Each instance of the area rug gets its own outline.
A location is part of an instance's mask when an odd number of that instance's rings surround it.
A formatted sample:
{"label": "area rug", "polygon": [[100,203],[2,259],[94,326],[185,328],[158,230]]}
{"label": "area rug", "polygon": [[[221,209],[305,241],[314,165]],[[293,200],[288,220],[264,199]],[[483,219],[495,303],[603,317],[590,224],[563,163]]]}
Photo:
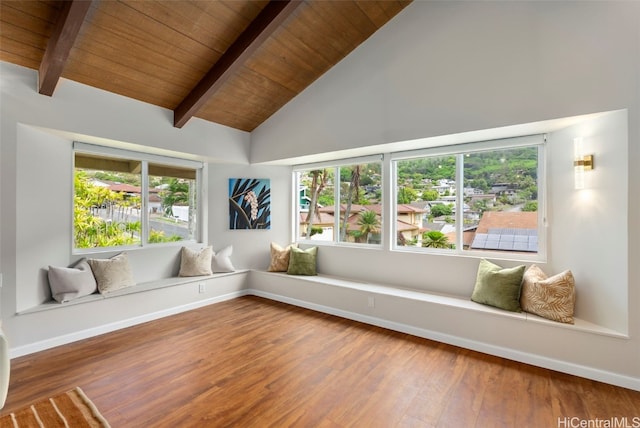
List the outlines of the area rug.
{"label": "area rug", "polygon": [[76,387],[72,390],[41,401],[9,414],[0,417],[0,428],[29,428],[36,427],[48,428],[59,427],[78,428],[109,427],[108,423],[89,399],[80,388]]}

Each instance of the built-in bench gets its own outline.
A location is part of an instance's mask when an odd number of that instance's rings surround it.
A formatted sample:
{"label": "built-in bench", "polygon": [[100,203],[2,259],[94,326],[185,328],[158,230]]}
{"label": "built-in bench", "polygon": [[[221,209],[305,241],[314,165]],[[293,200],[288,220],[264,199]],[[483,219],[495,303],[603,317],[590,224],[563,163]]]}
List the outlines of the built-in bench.
{"label": "built-in bench", "polygon": [[294,276],[284,273],[253,270],[252,274],[260,275],[277,276],[289,279],[294,279],[306,284],[319,284],[358,290],[371,295],[383,295],[440,305],[461,309],[486,313],[502,317],[506,317],[568,329],[583,331],[596,334],[621,338],[628,338],[628,336],[615,330],[604,327],[579,318],[574,318],[574,324],[562,323],[546,319],[536,315],[524,312],[512,312],[472,302],[469,297],[444,294],[380,284],[373,284],[368,282],[321,274],[316,276]]}
{"label": "built-in bench", "polygon": [[215,273],[211,275],[190,277],[171,277],[140,283],[133,286],[124,288],[105,294],[96,293],[86,296],[80,297],[71,301],[62,303],[52,300],[43,303],[39,305],[22,311],[18,311],[18,315],[38,312],[66,307],[106,299],[170,287],[178,286],[195,283],[204,283],[209,281],[234,275],[244,274],[250,270],[246,269],[241,269],[233,272],[219,273]]}
{"label": "built-in bench", "polygon": [[[279,277],[297,281],[307,284],[319,284],[356,290],[372,295],[390,296],[460,309],[474,311],[548,325],[555,327],[583,331],[596,334],[621,338],[628,338],[628,336],[615,330],[604,327],[579,318],[574,318],[574,324],[562,323],[550,320],[525,312],[512,312],[472,302],[468,297],[431,292],[382,284],[375,284],[363,281],[321,274],[316,276],[305,276],[251,269],[242,269],[233,272],[193,277],[170,277],[142,283],[106,294],[97,293],[75,299],[69,302],[61,303],[52,300],[22,311],[18,311],[19,315],[44,311],[137,293],[145,292],[158,289],[208,281],[249,272],[259,276],[265,275],[270,278]],[[248,289],[249,294],[264,295],[258,291]]]}

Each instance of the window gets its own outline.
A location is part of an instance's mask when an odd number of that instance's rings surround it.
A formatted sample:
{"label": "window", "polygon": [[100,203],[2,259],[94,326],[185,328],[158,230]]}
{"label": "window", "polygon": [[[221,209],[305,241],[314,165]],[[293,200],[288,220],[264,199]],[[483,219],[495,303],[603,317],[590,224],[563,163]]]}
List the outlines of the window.
{"label": "window", "polygon": [[196,222],[197,200],[197,170],[190,168],[182,168],[150,163],[148,167],[148,181],[147,198],[148,202],[147,217],[149,228],[148,242],[155,243],[170,241],[196,240],[197,226]]}
{"label": "window", "polygon": [[198,197],[203,165],[199,162],[169,158],[77,143],[74,146],[74,199],[73,244],[76,250],[95,248],[132,247],[179,241],[199,241],[200,232],[198,211],[201,204]]}
{"label": "window", "polygon": [[540,182],[544,141],[542,135],[512,139],[468,144],[392,155],[396,198],[395,211],[395,248],[421,248],[443,252],[462,253],[494,252],[498,254],[537,255],[544,253],[542,234],[543,211]]}
{"label": "window", "polygon": [[[396,202],[396,238],[398,246],[412,246],[451,249],[455,248],[455,241],[450,240],[450,235],[456,231],[456,180],[456,156],[432,156],[398,161],[396,165],[397,175]],[[438,227],[428,227],[433,221],[438,221]]]}
{"label": "window", "polygon": [[297,191],[297,204],[296,211],[297,225],[296,235],[298,240],[306,240],[360,244],[381,245],[382,221],[382,164],[379,156],[351,161],[337,165],[326,164],[309,167],[296,168],[294,172]]}
{"label": "window", "polygon": [[[334,178],[335,168],[320,168],[312,170],[297,172],[297,177],[299,196],[299,201],[297,210],[298,214],[298,233],[297,235],[299,239],[311,239],[317,241],[333,241],[335,238],[334,234],[335,220],[333,213],[335,212]],[[327,213],[327,209],[333,211]]]}

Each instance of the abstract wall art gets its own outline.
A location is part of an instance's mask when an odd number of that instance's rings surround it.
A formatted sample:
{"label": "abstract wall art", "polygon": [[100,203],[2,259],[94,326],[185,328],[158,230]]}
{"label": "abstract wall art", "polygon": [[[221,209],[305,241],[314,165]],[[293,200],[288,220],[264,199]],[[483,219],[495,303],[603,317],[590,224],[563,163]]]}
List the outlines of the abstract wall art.
{"label": "abstract wall art", "polygon": [[240,229],[271,229],[271,214],[270,179],[243,178],[229,178],[229,226],[231,230]]}

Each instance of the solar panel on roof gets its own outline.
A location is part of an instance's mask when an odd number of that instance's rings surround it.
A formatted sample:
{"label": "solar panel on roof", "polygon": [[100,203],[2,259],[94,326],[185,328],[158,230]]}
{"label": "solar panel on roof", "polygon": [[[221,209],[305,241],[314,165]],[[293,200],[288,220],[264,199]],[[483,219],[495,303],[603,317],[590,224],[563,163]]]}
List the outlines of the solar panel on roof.
{"label": "solar panel on roof", "polygon": [[536,229],[495,228],[490,228],[488,233],[476,233],[470,248],[474,249],[497,250],[506,251],[538,252],[538,238]]}

